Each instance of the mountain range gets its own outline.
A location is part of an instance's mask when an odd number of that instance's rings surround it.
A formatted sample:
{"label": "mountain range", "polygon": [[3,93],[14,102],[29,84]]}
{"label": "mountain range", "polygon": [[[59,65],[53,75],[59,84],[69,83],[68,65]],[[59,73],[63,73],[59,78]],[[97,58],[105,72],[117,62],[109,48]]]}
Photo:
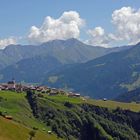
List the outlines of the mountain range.
{"label": "mountain range", "polygon": [[0,69],[2,69],[9,65],[15,64],[21,60],[38,56],[38,55],[42,56],[43,55],[48,56],[46,55],[50,55],[56,58],[61,62],[65,64],[72,63],[86,62],[87,61],[103,55],[107,53],[108,53],[109,49],[104,48],[100,47],[93,47],[85,44],[75,39],[69,39],[67,40],[56,40],[41,44],[42,45],[11,45],[7,46],[4,50],[0,50]]}
{"label": "mountain range", "polygon": [[23,81],[27,83],[31,83],[46,84],[53,87],[66,88],[73,91],[96,98],[104,98],[102,97],[112,98],[117,97],[119,94],[139,87],[139,64],[140,56],[139,58],[140,47],[139,49],[140,44],[129,46],[109,48],[105,48],[97,46],[92,46],[85,44],[78,40],[73,38],[66,40],[56,40],[44,43],[40,45],[32,46],[34,45],[11,45],[0,51],[0,82],[5,82],[13,78],[14,78],[19,82]]}
{"label": "mountain range", "polygon": [[[44,84],[50,84],[51,86],[60,87],[64,87],[64,86],[68,88],[89,96],[95,98],[114,98],[118,96],[119,94],[136,89],[140,86],[140,44],[138,44],[129,49],[118,52],[114,52],[87,62],[82,64],[78,64],[67,68],[62,68],[58,70],[55,72],[48,74],[44,80]],[[55,81],[51,82],[50,79],[54,78],[55,76]]]}
{"label": "mountain range", "polygon": [[[48,59],[52,58],[52,62],[50,63],[54,63],[54,59],[58,62],[63,65],[68,64],[83,63],[109,53],[113,51],[119,51],[120,48],[115,48],[113,49],[87,45],[73,38],[72,39],[64,40],[56,40],[44,43],[40,45],[11,45],[7,46],[4,50],[0,50],[0,69],[2,74],[4,70],[9,72],[8,73],[7,77],[9,78],[13,77],[17,78],[16,75],[18,74],[18,70],[20,75],[22,75],[23,68],[22,65],[24,65],[24,73],[28,73],[32,68],[32,72],[36,67],[36,71],[41,72],[38,68],[38,62],[43,63],[47,66],[46,62],[47,64]],[[52,68],[47,67],[47,72],[53,69]],[[43,65],[42,70],[43,68],[45,72],[46,70]],[[28,81],[34,81],[32,78]],[[16,74],[12,74],[15,70]],[[8,80],[6,78],[6,77],[2,79]],[[26,72],[25,68],[26,69],[28,70]],[[54,68],[55,70],[55,66],[54,64]],[[29,62],[33,61],[32,62],[32,63]],[[8,70],[9,68],[10,72]],[[30,68],[28,67],[31,66]],[[26,80],[25,81],[29,82]]]}

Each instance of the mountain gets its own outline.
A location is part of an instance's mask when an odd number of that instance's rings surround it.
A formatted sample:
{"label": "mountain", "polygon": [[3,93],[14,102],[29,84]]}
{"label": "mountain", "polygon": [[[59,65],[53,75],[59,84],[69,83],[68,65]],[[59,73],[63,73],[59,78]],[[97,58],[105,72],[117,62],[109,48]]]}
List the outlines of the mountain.
{"label": "mountain", "polygon": [[111,51],[113,51],[112,49],[108,49],[101,47],[96,47],[88,45],[85,44],[75,39],[70,39],[66,40],[55,40],[41,44],[42,45],[11,45],[7,46],[4,50],[0,50],[0,69],[6,68],[5,67],[16,63],[20,61],[21,60],[34,57],[40,55],[41,55],[48,56],[46,55],[52,56],[59,60],[61,63],[68,64],[85,62],[89,60],[91,60],[97,57],[103,56]]}
{"label": "mountain", "polygon": [[120,95],[116,98],[114,100],[122,102],[140,102],[140,88],[137,88],[137,89],[130,91]]}
{"label": "mountain", "polygon": [[0,71],[0,75],[1,79],[2,82],[6,82],[13,78],[17,79],[16,80],[16,81],[21,82],[36,83],[41,83],[43,76],[47,74],[47,72],[51,71],[58,68],[63,65],[62,63],[57,60],[57,59],[53,57],[48,55],[49,56],[45,56],[41,55],[43,56],[38,56],[31,58],[24,59],[20,61],[13,65],[9,66],[8,66],[4,69]]}
{"label": "mountain", "polygon": [[69,65],[74,65],[77,63],[83,63],[96,58],[112,52],[116,52],[128,49],[129,49],[133,46],[118,47],[114,48],[108,48],[98,47],[87,45],[75,39],[70,39],[66,40],[56,40],[41,44],[36,46],[28,45],[23,46],[19,45],[14,45],[6,47],[6,49],[0,51],[0,82],[5,82],[13,77],[18,81],[32,82],[35,83],[42,83],[42,81],[49,71],[56,70],[64,65],[65,68],[69,67]]}
{"label": "mountain", "polygon": [[[120,94],[137,88],[140,87],[140,44],[138,44],[129,49],[118,52],[112,53],[109,54],[82,64],[77,64],[77,65],[66,68],[61,68],[60,71],[53,72],[46,76],[44,80],[44,84],[49,84],[50,86],[57,87],[64,87],[81,93],[84,95],[88,95],[94,98],[114,98],[118,96]],[[51,82],[50,78],[52,78],[55,77],[55,81]]]}
{"label": "mountain", "polygon": [[42,46],[48,46],[47,50],[48,54],[54,56],[52,57],[56,57],[61,63],[67,64],[80,63],[85,62],[104,55],[110,51],[108,50],[111,50],[106,48],[87,45],[83,43],[76,39],[72,38],[73,39],[63,40],[56,40],[45,43],[40,46],[44,47]]}

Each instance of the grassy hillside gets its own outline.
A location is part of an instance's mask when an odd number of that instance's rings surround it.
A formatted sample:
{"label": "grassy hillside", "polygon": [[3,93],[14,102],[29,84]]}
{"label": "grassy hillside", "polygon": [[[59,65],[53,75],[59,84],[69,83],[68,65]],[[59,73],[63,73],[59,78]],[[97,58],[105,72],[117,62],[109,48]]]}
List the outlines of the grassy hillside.
{"label": "grassy hillside", "polygon": [[122,103],[110,101],[92,100],[90,99],[85,101],[81,98],[72,98],[60,95],[58,96],[52,96],[44,95],[44,97],[39,98],[32,94],[33,98],[31,99],[37,100],[34,102],[34,106],[35,114],[37,114],[38,115],[40,119],[44,120],[45,123],[50,126],[55,133],[60,137],[66,138],[69,140],[73,140],[77,139],[84,140],[90,140],[94,138],[96,140],[101,140],[105,139],[110,140],[116,139],[117,140],[122,139],[126,140],[130,140],[132,139],[137,140],[139,136],[139,130],[140,130],[139,126],[135,125],[140,117],[140,114],[129,111],[129,110],[133,110],[134,111],[139,112],[140,105],[135,103],[129,104]]}
{"label": "grassy hillside", "polygon": [[[91,99],[85,100],[81,97],[82,98],[73,98],[62,95],[54,96],[50,96],[46,94],[42,94],[42,96],[38,97],[36,92],[35,94],[31,92],[31,96],[26,96],[26,93],[18,93],[7,91],[0,91],[0,112],[9,115],[13,116],[13,120],[8,120],[0,116],[0,140],[17,140],[17,136],[21,140],[27,140],[29,137],[29,132],[35,128],[39,128],[36,132],[35,138],[32,140],[57,140],[59,136],[59,140],[63,139],[74,140],[92,140],[94,137],[94,140],[121,140],[119,139],[128,140],[138,140],[140,133],[140,129],[138,121],[140,118],[140,114],[138,113],[140,110],[140,104],[132,103],[123,103],[112,101],[93,100]],[[53,134],[51,135],[46,132],[49,130],[53,131]],[[131,111],[126,111],[127,108]]]}
{"label": "grassy hillside", "polygon": [[120,108],[124,110],[130,110],[135,112],[139,112],[140,110],[140,104],[138,104],[135,102],[128,103],[113,101],[110,100],[106,101],[100,100],[88,99],[84,101],[83,98],[70,98],[66,96],[61,95],[57,96],[50,96],[46,95],[45,97],[50,100],[61,103],[68,102],[72,103],[73,104],[80,104],[85,103],[90,104],[95,106],[104,107],[110,109],[115,109],[119,107]]}
{"label": "grassy hillside", "polygon": [[23,94],[18,94],[14,92],[6,91],[0,91],[0,97],[2,97],[1,101],[0,102],[0,111],[4,112],[8,112],[5,114],[14,116],[14,120],[23,124],[29,127],[33,127],[34,126],[42,128],[45,127],[39,123],[41,122],[38,122],[38,120],[36,120],[32,114],[32,110],[31,110],[29,105],[25,97],[25,96],[24,92]]}
{"label": "grassy hillside", "polygon": [[[30,136],[29,133],[32,130],[26,127],[21,124],[13,122],[14,121],[7,120],[1,117],[0,118],[0,140],[17,140],[17,138],[21,140],[28,140]],[[37,131],[37,132],[34,138],[32,139],[35,140],[57,140],[56,136],[50,135],[47,134],[43,132]]]}
{"label": "grassy hillside", "polygon": [[[133,124],[138,124],[137,119],[140,118],[140,114],[131,112],[132,111],[134,111],[139,112],[140,110],[140,104],[136,104],[136,103],[129,104],[111,101],[92,100],[90,99],[85,101],[81,98],[72,98],[64,96],[52,96],[44,95],[44,97],[42,98],[38,98],[36,104],[38,107],[38,111],[35,112],[41,117],[39,118],[44,120],[52,129],[54,131],[61,137],[68,138],[69,140],[73,140],[77,139],[84,140],[92,140],[93,138],[96,140],[111,140],[115,139],[117,140],[121,139],[126,140],[130,140],[132,139],[137,140],[138,138],[139,130],[140,130],[139,126]],[[131,111],[126,111],[126,109],[131,110]]]}
{"label": "grassy hillside", "polygon": [[[1,123],[0,128],[0,139],[3,140],[17,140],[17,137],[23,137],[19,140],[26,140],[29,135],[29,131],[34,127],[38,128],[37,134],[35,139],[38,140],[44,140],[46,139],[55,140],[57,139],[56,136],[49,135],[48,136],[47,131],[51,129],[48,127],[40,121],[35,118],[32,113],[32,111],[30,108],[30,106],[27,101],[25,97],[25,93],[19,94],[14,92],[6,91],[0,91],[0,112],[2,112],[7,115],[11,115],[13,117],[13,121],[6,120],[2,118],[0,118]],[[1,131],[2,130],[4,131]],[[44,130],[46,131],[43,131]]]}

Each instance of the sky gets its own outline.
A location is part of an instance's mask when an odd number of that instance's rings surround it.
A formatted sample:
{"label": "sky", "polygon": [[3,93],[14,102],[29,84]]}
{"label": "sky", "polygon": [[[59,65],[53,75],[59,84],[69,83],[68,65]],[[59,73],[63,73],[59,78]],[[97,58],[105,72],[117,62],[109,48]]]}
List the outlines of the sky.
{"label": "sky", "polygon": [[86,43],[94,46],[98,46],[109,47],[118,46],[130,44],[135,44],[140,41],[140,0],[68,0],[20,0],[0,0],[0,46],[1,50],[10,44],[38,44],[52,40],[59,39],[63,39],[76,38]]}

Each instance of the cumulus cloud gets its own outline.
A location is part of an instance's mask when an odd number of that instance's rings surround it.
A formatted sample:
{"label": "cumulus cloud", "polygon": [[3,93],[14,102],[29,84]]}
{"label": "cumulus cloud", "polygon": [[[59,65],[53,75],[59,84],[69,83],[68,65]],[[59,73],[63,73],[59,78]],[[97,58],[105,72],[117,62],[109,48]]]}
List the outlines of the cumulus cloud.
{"label": "cumulus cloud", "polygon": [[89,34],[89,38],[90,39],[86,40],[86,43],[90,44],[94,46],[99,46],[106,47],[107,48],[111,46],[109,44],[117,38],[112,34],[111,33],[109,34],[105,33],[104,29],[101,27],[96,27],[93,29],[91,29],[87,31],[88,36]]}
{"label": "cumulus cloud", "polygon": [[111,43],[121,43],[122,40],[122,42],[124,41],[129,43],[127,44],[135,44],[139,42],[140,40],[140,9],[136,10],[130,7],[124,7],[118,10],[115,10],[112,14],[112,22],[115,28],[116,29],[114,33],[105,33],[105,30],[101,27],[95,27],[94,29],[90,29],[88,32],[88,34],[90,38],[86,42],[93,45],[100,46],[108,47],[111,46]]}
{"label": "cumulus cloud", "polygon": [[[101,27],[99,26],[92,29],[88,29],[87,33],[89,38],[85,41],[87,43],[96,46],[110,47],[113,44],[120,44],[123,42],[130,44],[135,44],[139,42],[140,42],[140,9],[136,9],[129,7],[123,7],[120,9],[118,9],[113,12],[112,15],[111,23],[114,27],[115,31],[110,33]],[[44,21],[40,27],[32,26],[28,34],[24,39],[30,41],[31,44],[36,44],[46,42],[51,40],[60,39],[79,38],[80,36],[81,27],[85,24],[85,22],[80,16],[78,12],[74,11],[67,11],[69,12],[64,12],[59,18],[55,19],[49,16],[46,17]],[[10,44],[16,44],[16,40],[12,38],[8,38],[6,39],[0,40],[0,48],[6,48],[4,47]]]}
{"label": "cumulus cloud", "polygon": [[12,37],[4,39],[2,39],[0,41],[0,49],[3,49],[7,46],[12,44],[16,44],[16,39]]}
{"label": "cumulus cloud", "polygon": [[87,32],[93,36],[91,37],[103,36],[105,33],[104,29],[101,27],[96,27],[95,29],[91,30],[90,30]]}
{"label": "cumulus cloud", "polygon": [[49,16],[46,17],[41,27],[32,26],[29,33],[28,38],[32,43],[40,43],[52,40],[59,39],[65,39],[74,38],[78,38],[80,34],[80,29],[84,24],[84,20],[80,18],[80,14],[75,11],[70,11],[68,12],[64,12],[61,17],[60,17],[57,19],[55,19]]}
{"label": "cumulus cloud", "polygon": [[130,7],[124,7],[118,10],[115,10],[112,15],[112,22],[115,26],[117,30],[116,36],[118,37],[118,40],[126,40],[130,43],[138,43],[136,42],[140,41],[140,9],[136,10]]}

